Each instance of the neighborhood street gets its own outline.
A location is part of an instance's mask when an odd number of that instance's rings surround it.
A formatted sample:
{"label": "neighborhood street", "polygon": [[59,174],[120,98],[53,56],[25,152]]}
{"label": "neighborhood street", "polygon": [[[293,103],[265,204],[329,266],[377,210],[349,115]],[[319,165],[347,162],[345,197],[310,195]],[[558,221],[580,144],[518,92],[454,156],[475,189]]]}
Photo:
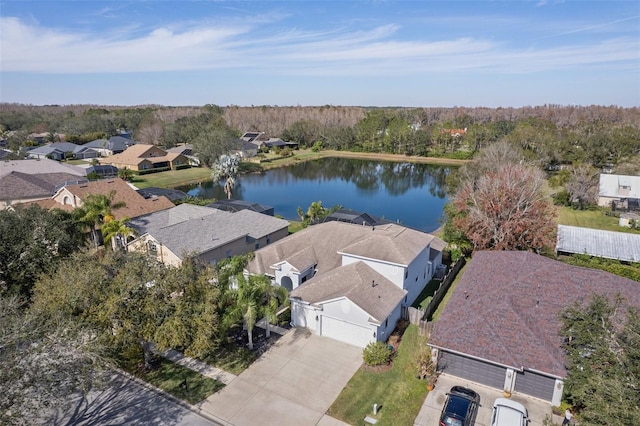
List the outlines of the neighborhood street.
{"label": "neighborhood street", "polygon": [[134,425],[157,426],[215,426],[219,424],[197,414],[186,407],[173,401],[155,390],[143,385],[135,380],[117,373],[113,373],[108,387],[101,389],[92,389],[85,398],[79,397],[71,401],[64,410],[60,410],[54,418],[48,420],[48,424],[59,425]]}

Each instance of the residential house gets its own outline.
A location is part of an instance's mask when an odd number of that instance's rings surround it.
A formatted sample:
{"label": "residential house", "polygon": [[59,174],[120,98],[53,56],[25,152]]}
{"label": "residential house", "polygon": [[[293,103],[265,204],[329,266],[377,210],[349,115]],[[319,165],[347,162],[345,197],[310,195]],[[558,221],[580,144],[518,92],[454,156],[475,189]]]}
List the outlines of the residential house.
{"label": "residential house", "polygon": [[627,262],[640,262],[640,234],[635,234],[602,230],[580,227],[558,225],[556,249],[556,254],[566,253],[575,254],[582,254]]}
{"label": "residential house", "polygon": [[248,273],[268,275],[277,284],[290,291],[292,325],[307,328],[315,333],[361,347],[375,341],[385,341],[393,330],[401,314],[401,307],[412,304],[431,279],[436,269],[441,263],[443,242],[432,235],[395,224],[387,224],[380,226],[366,226],[334,221],[310,226],[276,243],[256,251],[255,257],[248,265]]}
{"label": "residential house", "polygon": [[614,206],[618,209],[624,209],[635,208],[640,210],[640,176],[635,176],[608,174],[600,174],[599,187],[599,194],[598,205],[610,207]]}
{"label": "residential house", "polygon": [[613,299],[621,295],[629,305],[640,308],[640,294],[637,282],[602,271],[573,266],[529,252],[519,251],[482,251],[475,253],[466,268],[453,293],[436,322],[427,344],[432,348],[432,357],[437,360],[439,371],[509,392],[529,395],[560,405],[567,372],[563,338],[560,333],[562,327],[561,312],[577,303],[586,306],[594,293]]}
{"label": "residential house", "polygon": [[166,150],[167,153],[181,154],[188,159],[189,165],[197,167],[201,166],[200,165],[200,160],[197,156],[193,151],[193,145],[189,144],[183,144],[176,147],[172,148]]}
{"label": "residential house", "polygon": [[109,165],[92,165],[86,168],[87,176],[94,176],[100,179],[118,177],[118,170],[115,166]]}
{"label": "residential house", "polygon": [[55,192],[57,186],[69,181],[86,180],[86,170],[82,168],[47,159],[31,159],[27,160],[20,160],[0,161],[0,209],[16,204],[38,200],[49,199]]}
{"label": "residential house", "polygon": [[184,167],[188,167],[189,161],[186,157],[178,153],[170,153],[154,145],[142,144],[137,144],[130,147],[125,151],[100,161],[105,164],[110,164],[120,168],[126,167],[134,171],[142,172],[149,171],[175,170]]}
{"label": "residential house", "polygon": [[[288,146],[288,144],[279,138],[271,138],[266,135],[265,132],[245,132],[241,137],[241,139],[252,144],[258,148],[258,149],[264,147],[268,148],[272,148],[276,147],[281,148]],[[298,144],[291,144],[296,146]]]}
{"label": "residential house", "polygon": [[12,151],[4,149],[0,149],[0,160],[2,160],[9,156],[11,153],[12,155]]}
{"label": "residential house", "polygon": [[41,158],[47,158],[55,160],[63,160],[67,158],[86,159],[95,158],[99,156],[99,153],[86,145],[77,145],[73,143],[65,142],[55,142],[29,150],[27,153],[27,157],[36,159]]}
{"label": "residential house", "polygon": [[350,223],[359,225],[372,226],[394,223],[388,220],[379,218],[368,214],[369,213],[355,211],[350,209],[340,209],[330,213],[324,218],[323,222],[337,221]]}
{"label": "residential house", "polygon": [[188,197],[188,194],[180,190],[155,187],[146,187],[148,188],[138,189],[137,192],[145,198],[151,198],[155,197],[164,196],[173,202],[179,201]]}
{"label": "residential house", "polygon": [[456,129],[441,129],[440,131],[441,133],[450,135],[451,137],[455,137],[455,138],[464,136],[467,132],[467,128],[462,129],[458,128]]}
{"label": "residential house", "polygon": [[248,253],[275,242],[288,235],[289,222],[245,209],[235,213],[188,204],[182,204],[170,209],[136,218],[130,222],[130,226],[136,230],[139,237],[127,245],[130,250],[147,252],[153,254],[162,262],[171,266],[179,266],[186,257],[197,257],[206,262],[214,264],[223,259]]}
{"label": "residential house", "polygon": [[174,207],[174,204],[167,198],[162,196],[150,199],[146,199],[122,179],[117,178],[86,182],[77,182],[65,185],[58,189],[50,200],[37,202],[42,206],[48,208],[61,208],[67,210],[72,210],[82,206],[83,202],[89,195],[100,194],[107,196],[113,191],[114,192],[113,205],[122,202],[126,205],[112,211],[114,218],[120,220],[127,218],[134,218]]}
{"label": "residential house", "polygon": [[237,212],[243,210],[250,210],[259,213],[265,214],[273,217],[275,212],[273,207],[247,201],[242,200],[228,199],[222,199],[207,205],[207,207],[226,211],[231,212]]}
{"label": "residential house", "polygon": [[127,148],[133,145],[137,144],[137,142],[125,137],[121,136],[113,136],[108,139],[99,139],[89,142],[84,145],[97,151],[101,156],[106,157],[124,152]]}
{"label": "residential house", "polygon": [[254,144],[243,139],[237,139],[232,142],[232,146],[230,150],[230,153],[244,159],[254,157],[258,154],[258,146]]}

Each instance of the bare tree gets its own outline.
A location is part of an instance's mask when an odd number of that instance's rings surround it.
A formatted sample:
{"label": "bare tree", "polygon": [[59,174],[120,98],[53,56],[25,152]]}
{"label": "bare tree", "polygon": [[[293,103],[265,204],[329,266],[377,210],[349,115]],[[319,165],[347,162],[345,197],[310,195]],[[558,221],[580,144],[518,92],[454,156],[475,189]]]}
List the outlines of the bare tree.
{"label": "bare tree", "polygon": [[476,249],[513,250],[532,250],[539,251],[552,244],[555,229],[553,209],[543,192],[545,181],[543,173],[534,167],[518,164],[504,164],[484,173],[475,179],[465,179],[451,201],[454,211],[452,219],[456,227],[462,231]]}
{"label": "bare tree", "polygon": [[587,204],[595,204],[596,202],[598,191],[598,183],[599,171],[588,164],[580,164],[572,166],[571,173],[566,189],[570,196],[570,200],[578,202],[578,209],[583,210]]}

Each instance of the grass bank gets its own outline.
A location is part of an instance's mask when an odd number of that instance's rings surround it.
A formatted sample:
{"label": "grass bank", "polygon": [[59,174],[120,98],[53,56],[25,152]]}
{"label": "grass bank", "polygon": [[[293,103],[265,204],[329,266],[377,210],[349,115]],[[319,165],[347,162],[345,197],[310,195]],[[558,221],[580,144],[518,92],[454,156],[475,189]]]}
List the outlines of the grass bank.
{"label": "grass bank", "polygon": [[378,425],[413,425],[427,393],[425,381],[416,378],[417,369],[414,363],[419,350],[425,343],[425,339],[418,335],[417,326],[409,325],[405,332],[393,362],[393,366],[388,371],[373,371],[364,365],[355,374],[329,409],[328,414],[350,424],[357,425],[362,424],[365,416],[372,415],[373,404],[377,404],[381,408],[377,415]]}
{"label": "grass bank", "polygon": [[558,214],[557,219],[558,224],[570,226],[582,227],[620,232],[639,233],[639,231],[624,227],[618,225],[619,219],[613,216],[606,216],[605,209],[599,208],[591,210],[578,210],[564,206],[557,209]]}
{"label": "grass bank", "polygon": [[264,170],[286,166],[312,160],[331,157],[373,160],[400,162],[406,162],[428,164],[459,166],[469,162],[469,160],[464,160],[433,157],[425,157],[401,155],[397,154],[376,153],[356,152],[329,150],[325,150],[314,152],[309,149],[294,150],[294,155],[290,157],[274,159],[268,162],[260,163]]}
{"label": "grass bank", "polygon": [[155,187],[168,188],[174,188],[178,186],[201,182],[211,178],[211,170],[205,167],[195,168],[190,168],[160,172],[134,176],[132,183],[139,188]]}

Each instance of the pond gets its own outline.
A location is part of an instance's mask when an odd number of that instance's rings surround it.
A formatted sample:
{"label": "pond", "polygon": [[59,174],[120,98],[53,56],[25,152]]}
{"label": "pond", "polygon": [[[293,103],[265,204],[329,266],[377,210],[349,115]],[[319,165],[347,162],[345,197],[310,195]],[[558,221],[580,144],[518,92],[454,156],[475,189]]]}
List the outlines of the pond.
{"label": "pond", "polygon": [[[336,205],[395,221],[430,233],[439,227],[447,197],[445,190],[445,178],[455,167],[447,166],[338,158],[325,158],[266,171],[260,174],[241,175],[237,180],[232,198],[255,202],[274,207],[275,214],[289,220],[299,220],[296,208],[301,207],[305,212],[312,202],[321,200],[323,206],[329,208]],[[177,188],[193,196],[219,199],[226,198],[221,184],[209,181],[199,184],[184,186]]]}

